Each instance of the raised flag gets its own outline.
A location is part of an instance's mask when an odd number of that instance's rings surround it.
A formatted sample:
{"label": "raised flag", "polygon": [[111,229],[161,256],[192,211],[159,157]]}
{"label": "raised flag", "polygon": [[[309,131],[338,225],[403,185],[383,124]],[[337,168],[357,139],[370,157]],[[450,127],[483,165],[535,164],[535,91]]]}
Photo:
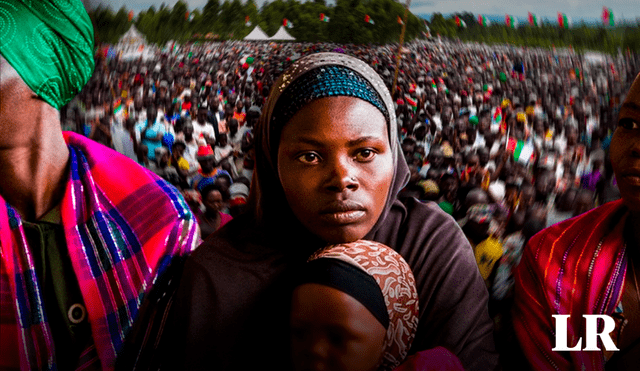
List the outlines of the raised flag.
{"label": "raised flag", "polygon": [[507,142],[506,149],[508,152],[513,153],[514,153],[517,147],[518,142],[519,141],[514,138],[509,137]]}
{"label": "raised flag", "polygon": [[115,103],[114,105],[114,109],[113,113],[116,114],[120,112],[124,109],[124,107],[122,103],[122,99],[118,99]]}
{"label": "raised flag", "polygon": [[535,160],[535,148],[532,142],[530,141],[529,141],[525,143],[524,142],[518,154],[518,155],[517,159],[514,152],[514,160],[519,162],[525,164],[525,165]]}
{"label": "raised flag", "polygon": [[188,20],[189,18],[189,14],[188,10],[185,14],[185,20]]}
{"label": "raised flag", "polygon": [[417,106],[418,102],[410,96],[409,95],[405,95],[405,99],[407,103],[411,106],[414,111],[417,110]]}
{"label": "raised flag", "polygon": [[509,27],[515,29],[517,26],[517,22],[513,16],[507,14],[505,17],[505,22],[508,28]]}
{"label": "raised flag", "polygon": [[493,116],[493,121],[496,123],[501,123],[502,121],[502,111],[501,107],[497,107],[495,112]]}
{"label": "raised flag", "polygon": [[460,17],[456,15],[455,18],[455,22],[457,27],[465,27],[465,29],[467,25],[466,24]]}
{"label": "raised flag", "polygon": [[563,28],[568,29],[570,26],[570,20],[565,13],[558,12],[558,23],[560,28]]}
{"label": "raised flag", "polygon": [[397,18],[398,25],[399,24],[403,25],[404,23],[401,17],[399,15]]}
{"label": "raised flag", "polygon": [[483,26],[486,27],[490,25],[490,21],[488,20],[486,16],[482,15],[479,15],[478,18],[478,23]]}
{"label": "raised flag", "polygon": [[365,15],[364,19],[366,23],[375,24],[374,22],[369,15]]}
{"label": "raised flag", "polygon": [[133,10],[130,10],[128,14],[128,21],[131,22],[134,16],[134,14]]}
{"label": "raised flag", "polygon": [[283,21],[283,26],[284,26],[288,28],[293,28],[293,23],[288,20],[289,19],[284,18]]}
{"label": "raised flag", "polygon": [[252,24],[250,20],[250,16],[246,16],[245,19],[245,26],[250,27]]}
{"label": "raised flag", "polygon": [[615,24],[614,16],[610,8],[604,7],[603,8],[603,12],[602,17],[604,26],[614,26]]}
{"label": "raised flag", "polygon": [[325,13],[320,13],[320,21],[325,22],[329,22],[330,20],[331,19],[324,14]]}
{"label": "raised flag", "polygon": [[530,12],[528,12],[528,17],[529,25],[532,26],[539,26],[538,20],[536,15]]}

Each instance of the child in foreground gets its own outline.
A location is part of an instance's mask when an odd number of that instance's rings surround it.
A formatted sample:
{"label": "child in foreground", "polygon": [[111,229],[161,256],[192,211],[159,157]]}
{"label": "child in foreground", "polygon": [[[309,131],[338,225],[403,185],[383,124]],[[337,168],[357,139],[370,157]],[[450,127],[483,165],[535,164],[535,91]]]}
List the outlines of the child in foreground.
{"label": "child in foreground", "polygon": [[301,274],[301,279],[293,293],[291,313],[292,356],[295,371],[356,371],[463,370],[461,363],[452,353],[441,347],[421,352],[407,358],[418,324],[418,298],[414,277],[408,264],[397,252],[386,246],[376,242],[360,240],[355,242],[330,246],[319,250],[310,257]]}

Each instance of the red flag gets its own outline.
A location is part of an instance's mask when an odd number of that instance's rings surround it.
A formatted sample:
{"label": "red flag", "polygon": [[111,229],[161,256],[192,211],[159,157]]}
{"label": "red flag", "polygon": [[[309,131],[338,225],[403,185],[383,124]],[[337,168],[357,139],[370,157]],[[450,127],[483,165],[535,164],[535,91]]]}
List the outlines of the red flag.
{"label": "red flag", "polygon": [[514,138],[508,138],[507,147],[507,151],[512,152],[514,152],[516,149],[518,141]]}
{"label": "red flag", "polygon": [[134,14],[133,10],[130,10],[128,14],[128,21],[131,22],[134,16]]}
{"label": "red flag", "polygon": [[455,22],[457,27],[460,27],[461,26],[461,22],[459,16],[456,15],[455,18]]}
{"label": "red flag", "polygon": [[400,16],[397,17],[398,24],[399,24],[403,25],[404,23]]}
{"label": "red flag", "polygon": [[185,14],[185,20],[188,20],[189,16],[189,12],[187,11]]}

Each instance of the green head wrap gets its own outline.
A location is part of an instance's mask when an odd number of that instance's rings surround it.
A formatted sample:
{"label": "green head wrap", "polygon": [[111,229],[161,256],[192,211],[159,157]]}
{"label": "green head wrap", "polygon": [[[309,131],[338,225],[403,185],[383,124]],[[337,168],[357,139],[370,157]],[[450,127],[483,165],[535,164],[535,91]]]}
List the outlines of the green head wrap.
{"label": "green head wrap", "polygon": [[94,41],[93,29],[89,16],[80,0],[0,0],[0,53],[16,70],[26,84],[40,97],[52,106],[58,109],[72,99],[82,88],[92,75],[94,67],[93,53]]}

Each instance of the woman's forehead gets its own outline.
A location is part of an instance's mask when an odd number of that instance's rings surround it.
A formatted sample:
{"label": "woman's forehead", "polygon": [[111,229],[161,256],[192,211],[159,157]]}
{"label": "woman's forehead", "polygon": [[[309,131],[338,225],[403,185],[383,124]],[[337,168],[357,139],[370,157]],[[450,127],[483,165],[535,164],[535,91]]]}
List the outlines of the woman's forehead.
{"label": "woman's forehead", "polygon": [[388,137],[386,120],[380,111],[369,103],[358,98],[350,97],[324,97],[310,102],[297,113],[285,126],[281,140],[291,140],[296,141],[308,139],[340,139],[344,141],[351,141],[360,138],[379,139]]}

